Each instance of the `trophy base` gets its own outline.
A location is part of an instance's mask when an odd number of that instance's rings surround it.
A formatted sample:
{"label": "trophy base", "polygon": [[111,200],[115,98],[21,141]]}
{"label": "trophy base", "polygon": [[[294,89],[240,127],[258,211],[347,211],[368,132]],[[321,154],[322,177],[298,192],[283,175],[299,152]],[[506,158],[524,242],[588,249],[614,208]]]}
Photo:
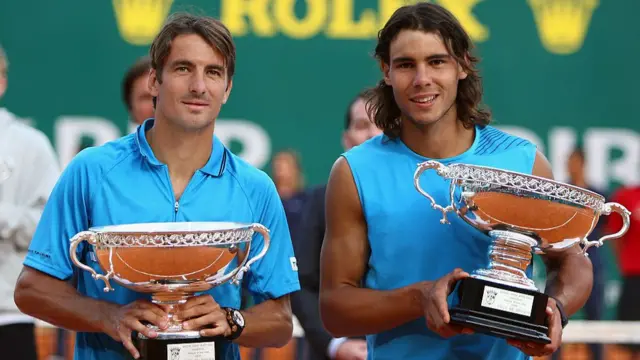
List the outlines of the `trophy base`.
{"label": "trophy base", "polygon": [[472,277],[461,279],[459,283],[457,303],[449,309],[451,323],[470,328],[477,332],[508,339],[546,344],[551,343],[548,332],[546,308],[548,301],[548,295],[535,291]]}
{"label": "trophy base", "polygon": [[152,339],[139,335],[135,337],[135,346],[139,351],[141,360],[217,360],[224,359],[221,346],[216,346],[224,340],[220,337],[205,338],[197,337],[177,338],[179,337],[160,339],[156,338]]}

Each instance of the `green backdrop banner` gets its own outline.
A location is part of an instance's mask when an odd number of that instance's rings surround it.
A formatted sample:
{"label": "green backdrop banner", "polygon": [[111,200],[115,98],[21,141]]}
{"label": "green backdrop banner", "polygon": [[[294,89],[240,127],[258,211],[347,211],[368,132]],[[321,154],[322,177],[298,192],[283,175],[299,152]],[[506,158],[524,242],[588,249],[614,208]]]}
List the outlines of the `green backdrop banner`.
{"label": "green backdrop banner", "polygon": [[[8,91],[1,104],[48,134],[64,165],[70,161],[83,138],[90,136],[97,145],[129,132],[127,114],[120,100],[120,79],[130,64],[148,51],[149,45],[168,14],[182,9],[217,16],[231,29],[237,44],[237,72],[230,100],[223,109],[215,131],[227,145],[254,165],[266,169],[271,155],[280,148],[295,148],[300,152],[308,184],[324,183],[331,165],[341,151],[340,138],[345,108],[351,97],[364,87],[374,85],[380,74],[371,56],[378,30],[398,6],[414,1],[391,0],[179,0],[3,1],[0,5],[0,42],[6,49],[10,62]],[[624,0],[436,0],[457,16],[477,44],[477,53],[483,60],[481,69],[485,82],[485,102],[493,109],[496,125],[537,142],[550,160],[558,179],[566,180],[565,159],[576,143],[585,146],[589,178],[593,186],[605,190],[640,180],[640,147],[637,112],[632,111],[639,94],[640,73],[636,71],[640,48],[633,25],[640,10],[640,2]],[[610,291],[609,302],[615,301],[615,282]]]}

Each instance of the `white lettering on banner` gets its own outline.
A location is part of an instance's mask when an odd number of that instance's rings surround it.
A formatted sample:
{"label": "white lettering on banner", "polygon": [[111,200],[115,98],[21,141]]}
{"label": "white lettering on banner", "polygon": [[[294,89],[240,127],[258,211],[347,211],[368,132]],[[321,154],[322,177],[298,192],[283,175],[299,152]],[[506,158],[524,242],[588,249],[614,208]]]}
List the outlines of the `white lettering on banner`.
{"label": "white lettering on banner", "polygon": [[242,151],[237,155],[256,167],[261,168],[268,162],[271,156],[271,141],[268,133],[258,124],[250,121],[238,119],[221,119],[216,121],[215,128],[216,134],[225,145],[229,146],[232,140],[239,141],[242,145]]}
{"label": "white lettering on banner", "polygon": [[104,118],[92,116],[71,116],[67,115],[61,117],[56,121],[54,129],[55,139],[54,139],[60,163],[64,168],[70,162],[77,153],[83,137],[88,136],[94,139],[95,145],[101,145],[117,138],[121,136],[120,131],[112,121]]}
{"label": "white lettering on banner", "polygon": [[[626,128],[589,128],[584,131],[582,139],[587,163],[587,178],[591,185],[604,191],[608,190],[612,182],[624,184],[640,184],[640,134],[636,131]],[[76,154],[83,136],[93,137],[96,146],[123,136],[111,120],[94,116],[75,116],[65,115],[58,118],[54,127],[54,142],[62,166],[66,166]],[[218,119],[216,123],[216,134],[225,145],[229,146],[234,141],[240,142],[242,149],[236,154],[255,167],[262,168],[267,164],[271,156],[272,146],[270,136],[263,127],[252,121],[241,119]],[[498,126],[498,128],[509,133],[529,140],[536,144],[551,162],[555,178],[560,181],[568,181],[566,170],[566,159],[579,141],[578,131],[570,127],[552,127],[548,132],[546,146],[539,134],[526,127],[511,125]],[[621,157],[612,157],[613,151],[619,151]],[[308,151],[321,151],[321,149],[309,149]]]}
{"label": "white lettering on banner", "polygon": [[[65,167],[77,153],[83,136],[92,137],[97,146],[119,138],[122,134],[112,121],[104,118],[92,116],[61,116],[55,123],[54,129],[55,137],[54,141],[61,165]],[[216,134],[227,147],[233,141],[237,141],[242,145],[242,149],[237,155],[255,167],[261,168],[267,164],[271,155],[271,141],[267,132],[259,125],[251,121],[235,119],[218,119],[216,123]],[[128,133],[135,131],[135,126],[128,125],[127,129]]]}
{"label": "white lettering on banner", "polygon": [[[611,186],[611,182],[616,182],[622,184],[640,184],[640,134],[632,129],[624,128],[587,128],[584,133],[582,140],[585,153],[587,180],[592,186],[599,190],[605,191]],[[578,133],[573,127],[552,127],[548,134],[548,145],[546,149],[543,145],[542,139],[526,127],[514,126],[495,126],[511,134],[527,139],[536,144],[547,157],[552,165],[555,179],[564,182],[569,181],[566,169],[566,160],[578,142]],[[622,155],[618,158],[612,158],[613,150],[618,150]]]}

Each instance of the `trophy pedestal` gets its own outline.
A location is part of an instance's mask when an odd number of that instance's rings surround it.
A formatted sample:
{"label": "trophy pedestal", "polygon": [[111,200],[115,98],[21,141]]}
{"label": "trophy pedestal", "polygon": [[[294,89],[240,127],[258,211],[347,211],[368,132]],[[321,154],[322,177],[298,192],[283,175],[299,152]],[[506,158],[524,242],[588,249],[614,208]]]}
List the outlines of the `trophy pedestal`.
{"label": "trophy pedestal", "polygon": [[548,336],[548,330],[546,308],[548,301],[548,295],[535,291],[507,285],[473,277],[469,277],[461,280],[459,284],[457,302],[449,311],[452,323],[473,329],[474,331],[508,339],[547,344],[551,342]]}
{"label": "trophy pedestal", "polygon": [[224,360],[224,356],[221,345],[222,338],[202,338],[204,337],[192,338],[150,339],[140,335],[135,337],[135,344],[140,353],[140,360]]}

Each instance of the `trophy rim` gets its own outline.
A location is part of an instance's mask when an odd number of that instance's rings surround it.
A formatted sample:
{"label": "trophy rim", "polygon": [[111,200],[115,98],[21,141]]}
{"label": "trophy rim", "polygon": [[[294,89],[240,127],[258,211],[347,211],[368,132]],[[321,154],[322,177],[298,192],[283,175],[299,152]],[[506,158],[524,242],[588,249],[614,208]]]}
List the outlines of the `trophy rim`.
{"label": "trophy rim", "polygon": [[149,235],[177,235],[190,234],[213,233],[247,230],[251,230],[253,225],[248,223],[230,222],[222,222],[212,221],[210,222],[159,222],[135,223],[115,225],[109,225],[93,227],[89,228],[90,231],[100,235],[118,234],[119,235],[138,235],[142,234]]}
{"label": "trophy rim", "polygon": [[[492,167],[459,163],[449,165],[449,168],[471,168],[479,170],[487,170],[522,177],[533,180],[550,183],[556,186],[562,187],[579,192],[592,197],[593,198],[604,204],[606,200],[604,196],[593,191],[581,187],[555,180],[531,174],[529,174]],[[460,176],[455,176],[447,174],[446,177],[457,180],[478,181],[482,181],[498,185],[502,185],[494,181],[491,181],[474,179],[470,179]],[[572,199],[564,199],[568,201]]]}

